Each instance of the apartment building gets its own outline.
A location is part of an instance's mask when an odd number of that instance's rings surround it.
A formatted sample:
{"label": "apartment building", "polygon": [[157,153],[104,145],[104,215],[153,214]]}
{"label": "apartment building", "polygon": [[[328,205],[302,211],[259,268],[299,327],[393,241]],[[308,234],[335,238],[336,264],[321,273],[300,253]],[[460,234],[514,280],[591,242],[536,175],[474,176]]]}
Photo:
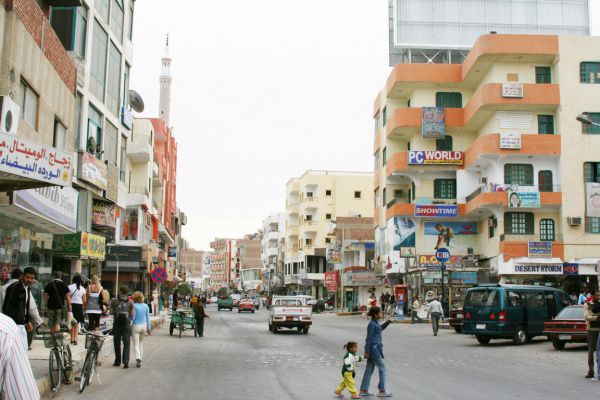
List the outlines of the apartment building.
{"label": "apartment building", "polygon": [[283,281],[283,261],[282,254],[284,255],[285,249],[283,244],[285,237],[285,213],[273,213],[263,220],[262,229],[263,235],[261,243],[261,257],[262,267],[265,274],[265,290],[270,291],[273,278],[277,277],[273,282],[276,286]]}
{"label": "apartment building", "polygon": [[229,287],[233,284],[232,273],[235,279],[235,272],[232,265],[232,252],[232,239],[217,238],[209,244],[212,251],[210,254],[210,289],[213,293],[217,291],[222,287]]}
{"label": "apartment building", "polygon": [[233,262],[235,274],[234,281],[237,285],[237,289],[246,292],[254,293],[261,292],[264,287],[264,280],[265,276],[261,261],[261,245],[262,237],[259,233],[247,235],[242,239],[235,240],[233,247],[235,260]]}
{"label": "apartment building", "polygon": [[506,35],[489,34],[479,37],[462,64],[396,65],[374,103],[375,219],[376,260],[387,272],[404,274],[410,294],[440,294],[441,272],[435,254],[437,248],[447,248],[452,256],[447,265],[450,300],[459,302],[466,288],[477,282],[494,281],[558,286],[570,292],[595,282],[597,263],[600,259],[600,213],[594,201],[600,182],[599,130],[600,115],[597,104],[600,93],[600,38],[584,36]]}
{"label": "apartment building", "polygon": [[334,238],[330,234],[329,223],[339,216],[364,217],[371,217],[373,213],[373,174],[368,172],[319,171],[308,170],[300,177],[291,179],[286,186],[286,220],[284,276],[284,282],[289,292],[306,292],[314,295],[325,296],[324,275],[327,269],[326,248]]}
{"label": "apartment building", "polygon": [[202,282],[204,261],[204,257],[205,251],[197,250],[190,248],[180,250],[180,265],[185,272],[187,280],[193,280],[196,282]]}

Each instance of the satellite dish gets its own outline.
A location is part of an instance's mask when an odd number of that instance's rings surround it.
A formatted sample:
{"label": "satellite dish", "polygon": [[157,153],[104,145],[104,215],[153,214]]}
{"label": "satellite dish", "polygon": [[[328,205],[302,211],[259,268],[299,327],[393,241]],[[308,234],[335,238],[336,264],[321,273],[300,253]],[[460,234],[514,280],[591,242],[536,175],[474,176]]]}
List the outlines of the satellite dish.
{"label": "satellite dish", "polygon": [[128,92],[129,100],[129,104],[133,110],[139,113],[143,112],[144,110],[144,103],[142,97],[134,90],[129,90]]}

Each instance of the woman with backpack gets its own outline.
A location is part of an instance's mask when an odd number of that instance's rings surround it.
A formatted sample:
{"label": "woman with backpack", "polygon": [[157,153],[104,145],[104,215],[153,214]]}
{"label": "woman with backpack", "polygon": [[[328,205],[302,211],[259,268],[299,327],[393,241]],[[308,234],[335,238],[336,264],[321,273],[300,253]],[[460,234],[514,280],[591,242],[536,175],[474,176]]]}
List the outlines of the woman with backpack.
{"label": "woman with backpack", "polygon": [[103,289],[100,283],[100,279],[97,275],[93,275],[91,280],[91,284],[88,286],[86,294],[87,303],[86,312],[88,316],[88,330],[90,331],[97,332],[99,328],[100,323],[100,319],[102,312],[102,303],[103,305],[102,296]]}
{"label": "woman with backpack", "polygon": [[70,328],[71,344],[78,345],[78,337],[80,325],[84,323],[84,306],[86,303],[86,290],[82,284],[82,276],[78,274],[73,277],[72,284],[68,286],[72,308],[73,318],[78,322],[71,327]]}

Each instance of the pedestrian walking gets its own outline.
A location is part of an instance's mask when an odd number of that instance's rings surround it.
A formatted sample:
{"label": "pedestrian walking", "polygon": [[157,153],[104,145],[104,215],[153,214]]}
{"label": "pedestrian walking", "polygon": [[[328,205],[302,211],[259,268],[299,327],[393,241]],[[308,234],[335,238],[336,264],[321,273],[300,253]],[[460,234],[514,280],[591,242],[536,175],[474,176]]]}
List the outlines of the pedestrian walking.
{"label": "pedestrian walking", "polygon": [[26,348],[22,347],[22,334],[13,320],[8,316],[0,313],[0,399],[39,400],[40,396],[37,384],[35,380],[27,354]]}
{"label": "pedestrian walking", "polygon": [[55,271],[51,274],[53,278],[51,282],[47,284],[44,290],[47,306],[48,325],[51,332],[54,333],[60,331],[60,322],[67,319],[67,313],[72,311],[70,295],[68,287],[62,280],[62,271]]}
{"label": "pedestrian walking", "polygon": [[343,346],[347,351],[344,356],[342,367],[342,380],[338,386],[334,393],[338,398],[344,398],[343,392],[345,388],[351,393],[351,399],[360,399],[360,396],[356,388],[354,379],[356,375],[357,363],[363,361],[362,357],[356,355],[357,349],[358,347],[356,342],[350,341]]}
{"label": "pedestrian walking", "polygon": [[372,396],[373,394],[368,391],[373,372],[376,366],[379,372],[378,397],[390,397],[393,395],[386,390],[386,369],[384,361],[382,335],[382,331],[386,329],[392,321],[388,320],[380,325],[380,321],[383,317],[383,313],[379,307],[374,307],[369,310],[370,321],[367,330],[367,336],[365,344],[365,349],[364,358],[368,361],[360,387],[360,396]]}
{"label": "pedestrian walking", "polygon": [[210,318],[205,311],[204,304],[200,301],[195,301],[193,305],[193,309],[195,317],[196,323],[196,328],[198,337],[203,337],[204,327],[204,318]]}
{"label": "pedestrian walking", "polygon": [[148,305],[144,303],[144,297],[142,292],[138,291],[133,294],[134,310],[132,332],[135,353],[136,355],[136,367],[140,368],[142,363],[143,355],[143,340],[146,335],[151,336],[151,324],[149,316],[149,309]]}
{"label": "pedestrian walking", "polygon": [[374,292],[372,292],[369,299],[369,304],[370,308],[373,308],[377,306],[377,299]]}
{"label": "pedestrian walking", "polygon": [[100,283],[100,279],[97,275],[93,275],[90,284],[87,289],[86,294],[86,298],[87,302],[86,307],[86,312],[88,316],[88,330],[95,332],[99,331],[100,319],[102,312],[102,308],[104,304],[103,289]]}
{"label": "pedestrian walking", "polygon": [[382,292],[379,299],[380,305],[383,312],[387,311],[386,310],[387,303],[385,293]]}
{"label": "pedestrian walking", "polygon": [[390,316],[394,316],[396,307],[396,299],[394,294],[391,294],[390,297],[390,302],[388,308],[388,313]]}
{"label": "pedestrian walking", "polygon": [[436,298],[429,303],[428,318],[431,318],[432,327],[434,336],[438,336],[439,324],[440,320],[444,318],[443,308],[440,302]]}
{"label": "pedestrian walking", "polygon": [[586,320],[587,328],[588,363],[588,371],[584,378],[594,378],[594,354],[597,349],[597,344],[600,331],[600,321],[599,316],[593,313],[593,309],[600,301],[600,291],[597,291],[594,297],[590,297],[584,304],[584,319]]}
{"label": "pedestrian walking", "polygon": [[420,307],[420,303],[419,302],[418,297],[414,297],[412,304],[411,315],[411,324],[415,324],[415,318],[417,319],[420,324],[422,320],[418,315],[418,311]]}
{"label": "pedestrian walking", "polygon": [[[122,361],[124,369],[129,368],[131,329],[131,320],[134,314],[134,309],[133,302],[127,297],[128,288],[125,284],[119,287],[119,294],[111,300],[111,308],[114,319],[113,328],[113,337],[115,356],[115,361],[113,366],[119,367]],[[121,354],[121,341],[123,345],[123,349]]]}
{"label": "pedestrian walking", "polygon": [[82,284],[83,281],[81,275],[78,274],[73,277],[72,284],[68,286],[70,299],[72,308],[73,317],[77,323],[73,324],[70,328],[71,344],[78,345],[78,337],[80,325],[84,323],[84,304],[86,304],[86,290]]}

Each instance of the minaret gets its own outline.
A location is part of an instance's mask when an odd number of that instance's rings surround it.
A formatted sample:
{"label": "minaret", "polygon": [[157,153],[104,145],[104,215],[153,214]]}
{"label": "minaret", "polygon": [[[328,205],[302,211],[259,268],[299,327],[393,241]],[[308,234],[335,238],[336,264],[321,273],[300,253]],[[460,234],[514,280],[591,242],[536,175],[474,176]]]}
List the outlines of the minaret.
{"label": "minaret", "polygon": [[160,88],[159,111],[159,117],[164,121],[166,126],[169,127],[170,111],[171,89],[172,78],[170,72],[171,59],[169,55],[169,38],[167,33],[165,53],[161,60],[162,64],[162,68],[160,78]]}

